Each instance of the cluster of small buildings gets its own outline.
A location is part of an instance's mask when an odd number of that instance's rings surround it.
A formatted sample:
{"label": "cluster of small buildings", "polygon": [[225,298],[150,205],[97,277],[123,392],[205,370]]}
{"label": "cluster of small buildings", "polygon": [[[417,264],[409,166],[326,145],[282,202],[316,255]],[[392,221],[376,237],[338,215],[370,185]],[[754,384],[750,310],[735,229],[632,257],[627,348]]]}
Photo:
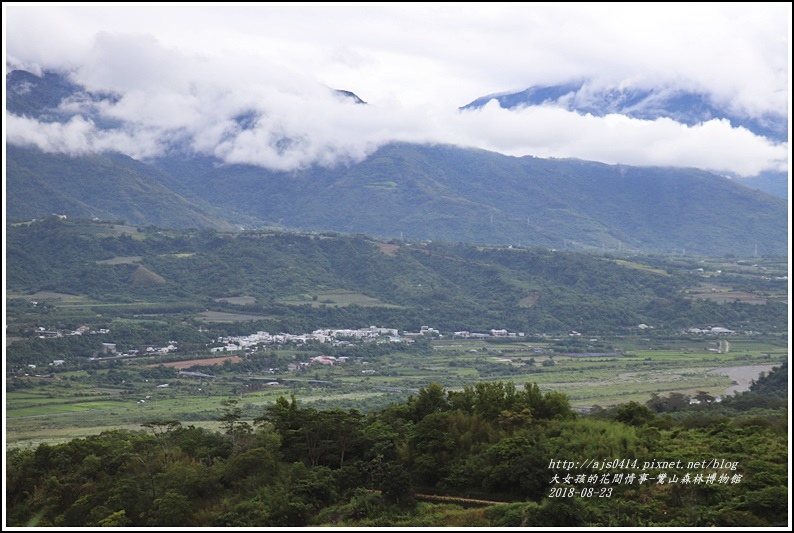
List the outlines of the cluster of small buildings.
{"label": "cluster of small buildings", "polygon": [[690,334],[725,335],[732,335],[736,334],[736,332],[727,328],[714,326],[716,327],[704,328],[705,329],[697,328],[690,328],[685,331]]}
{"label": "cluster of small buildings", "polygon": [[[302,362],[288,363],[287,368],[288,372],[302,371],[313,365],[335,366],[338,364],[345,364],[350,358],[346,356],[335,357],[333,356],[327,356],[323,354],[323,355],[313,357],[307,362]],[[374,373],[374,370],[363,370],[362,373]],[[365,365],[369,362],[359,360],[358,362]]]}
{"label": "cluster of small buildings", "polygon": [[[37,327],[37,334],[38,338],[53,338],[62,337],[65,335],[82,335],[86,333],[91,334],[106,334],[111,333],[109,329],[101,328],[97,330],[92,330],[87,326],[83,325],[72,331],[64,333],[58,330],[51,330],[44,327]],[[32,302],[34,305],[38,302]]]}
{"label": "cluster of small buildings", "polygon": [[310,358],[309,364],[318,364],[330,366],[333,366],[338,363],[344,363],[348,360],[348,356],[343,356],[337,357],[331,356],[321,355],[314,357]]}
{"label": "cluster of small buildings", "polygon": [[[176,341],[171,341],[165,346],[149,346],[145,349],[146,355],[164,355],[177,350],[178,349]],[[138,350],[131,350],[130,353],[137,355]]]}
{"label": "cluster of small buildings", "polygon": [[302,344],[312,341],[331,344],[335,346],[349,344],[351,340],[402,342],[410,342],[410,340],[399,337],[397,329],[383,328],[372,326],[368,328],[354,329],[319,329],[312,332],[298,335],[284,333],[272,334],[262,331],[245,336],[218,337],[217,342],[224,345],[211,348],[210,352],[228,352],[242,350],[248,348],[255,348],[259,345],[268,345],[294,343]]}
{"label": "cluster of small buildings", "polygon": [[439,330],[432,328],[428,326],[421,326],[420,331],[418,332],[412,332],[404,331],[402,336],[409,338],[415,338],[421,336],[431,335],[436,335],[441,336]]}
{"label": "cluster of small buildings", "polygon": [[[298,335],[282,333],[276,335],[261,331],[245,336],[239,336],[219,337],[216,342],[224,345],[210,348],[211,353],[237,351],[251,348],[255,349],[259,345],[268,345],[294,343],[306,343],[312,341],[338,346],[350,344],[351,341],[408,343],[414,342],[415,338],[423,336],[442,336],[439,330],[428,326],[422,326],[418,332],[403,331],[401,336],[397,329],[372,326],[367,328],[353,329],[319,329],[312,332]],[[466,331],[459,331],[454,333],[454,337],[469,338],[507,338],[524,337],[524,333],[515,333],[502,329],[493,329],[488,333],[474,333]]]}
{"label": "cluster of small buildings", "polygon": [[[132,349],[125,353],[117,352],[116,343],[102,343],[101,351],[88,359],[91,360],[114,359],[124,357],[135,357],[140,354],[140,350],[136,349]],[[147,346],[144,350],[146,355],[164,355],[178,350],[177,341],[169,341],[166,346]]]}
{"label": "cluster of small buildings", "polygon": [[489,333],[475,333],[467,331],[458,331],[453,333],[453,337],[468,338],[510,338],[523,337],[526,335],[522,332],[516,333],[508,331],[504,329],[491,329]]}

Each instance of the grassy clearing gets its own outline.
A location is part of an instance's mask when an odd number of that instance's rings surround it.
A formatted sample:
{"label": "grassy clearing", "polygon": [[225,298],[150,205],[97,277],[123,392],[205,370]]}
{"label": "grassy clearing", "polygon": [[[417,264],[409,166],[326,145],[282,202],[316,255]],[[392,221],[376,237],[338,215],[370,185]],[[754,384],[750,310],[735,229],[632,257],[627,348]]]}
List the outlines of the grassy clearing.
{"label": "grassy clearing", "polygon": [[517,302],[520,307],[531,307],[539,300],[540,296],[540,292],[534,291],[529,294],[529,295],[522,298]]}
{"label": "grassy clearing", "polygon": [[613,262],[626,267],[634,269],[661,275],[666,276],[670,276],[669,273],[662,269],[655,268],[645,265],[638,263],[625,260],[613,259]]}
{"label": "grassy clearing", "polygon": [[365,307],[400,307],[391,304],[387,304],[375,298],[370,297],[363,294],[339,289],[319,292],[311,295],[298,295],[293,297],[277,300],[278,303],[296,305],[310,305],[313,307],[328,306],[343,307],[351,305],[357,305]]}
{"label": "grassy clearing", "polygon": [[236,297],[231,297],[217,298],[214,300],[230,303],[236,305],[251,305],[256,303],[256,298],[249,296],[240,296]]}
{"label": "grassy clearing", "polygon": [[235,313],[215,311],[205,311],[195,315],[195,319],[205,322],[227,323],[255,321],[262,320],[266,320],[271,317],[260,315],[255,315],[240,313]]}
{"label": "grassy clearing", "polygon": [[129,234],[138,235],[138,228],[135,226],[116,224],[111,226],[112,231],[118,234]]}
{"label": "grassy clearing", "polygon": [[382,253],[386,255],[394,256],[399,249],[399,245],[380,242],[376,244]]}
{"label": "grassy clearing", "polygon": [[129,402],[109,401],[91,401],[77,403],[41,405],[42,406],[17,409],[6,409],[6,417],[16,417],[39,416],[75,412],[90,411],[100,409],[111,409],[126,405]]}
{"label": "grassy clearing", "polygon": [[713,292],[698,292],[690,293],[691,298],[710,300],[719,303],[723,303],[738,302],[761,305],[767,303],[767,299],[759,297],[756,295],[751,293],[738,291],[717,291]]}
{"label": "grassy clearing", "polygon": [[97,261],[98,264],[107,264],[111,265],[126,264],[131,264],[138,263],[142,261],[142,256],[120,256],[110,259]]}
{"label": "grassy clearing", "polygon": [[184,258],[191,257],[197,254],[193,253],[169,253],[167,254],[161,254],[159,255],[163,257]]}
{"label": "grassy clearing", "polygon": [[59,303],[78,302],[87,301],[87,298],[83,296],[78,296],[69,294],[50,291],[39,291],[29,295],[21,294],[17,294],[7,291],[6,296],[8,298],[24,298],[34,300],[50,300],[55,299],[63,301]]}

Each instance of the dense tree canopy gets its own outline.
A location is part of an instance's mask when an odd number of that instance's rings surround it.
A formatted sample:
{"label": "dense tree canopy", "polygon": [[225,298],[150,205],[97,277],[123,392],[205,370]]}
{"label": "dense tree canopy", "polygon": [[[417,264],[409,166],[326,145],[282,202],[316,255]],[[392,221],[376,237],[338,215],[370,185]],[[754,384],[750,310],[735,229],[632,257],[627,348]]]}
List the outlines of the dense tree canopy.
{"label": "dense tree canopy", "polygon": [[[243,420],[237,399],[225,400],[218,410],[223,432],[213,432],[172,420],[151,420],[138,431],[115,430],[57,445],[43,444],[34,449],[9,448],[6,463],[7,524],[13,526],[89,527],[94,526],[238,526],[275,527],[319,525],[452,525],[466,515],[470,525],[493,526],[777,526],[787,523],[787,417],[785,407],[769,415],[763,423],[741,416],[719,418],[719,405],[704,423],[690,423],[703,417],[702,407],[682,410],[680,420],[666,418],[634,402],[589,417],[576,416],[563,393],[541,393],[534,382],[518,388],[511,382],[484,382],[452,392],[432,382],[404,402],[365,415],[356,410],[316,410],[282,397],[253,420]],[[471,499],[492,501],[484,513],[455,506],[423,503],[441,495],[459,504]],[[765,384],[777,392],[781,387],[778,367],[747,395],[761,398]],[[642,483],[632,479],[641,473],[651,477]]]}
{"label": "dense tree canopy", "polygon": [[[239,311],[272,318],[271,329],[305,331],[334,324],[346,327],[365,327],[376,322],[411,331],[428,324],[445,331],[485,331],[498,326],[514,331],[558,333],[584,328],[594,334],[624,331],[644,322],[669,331],[712,324],[765,331],[784,331],[787,323],[787,306],[771,300],[764,306],[689,298],[681,290],[698,284],[697,262],[664,262],[652,256],[618,260],[609,256],[533,249],[486,248],[438,243],[405,243],[385,253],[378,242],[362,237],[323,236],[270,232],[221,233],[209,230],[115,232],[113,224],[52,218],[7,228],[7,281],[9,290],[32,293],[41,290],[86,296],[101,302],[121,304],[117,308],[97,307],[96,313],[112,312],[119,316],[158,312],[181,318],[205,309]],[[378,300],[377,306],[317,306],[308,296],[328,289],[347,290]],[[754,290],[775,288],[777,282],[769,280],[762,287],[753,276],[744,276],[741,283],[756,283]],[[218,299],[246,295],[256,303],[234,304]],[[305,305],[283,305],[284,298],[304,298]],[[138,308],[128,304],[138,301],[148,303]]]}

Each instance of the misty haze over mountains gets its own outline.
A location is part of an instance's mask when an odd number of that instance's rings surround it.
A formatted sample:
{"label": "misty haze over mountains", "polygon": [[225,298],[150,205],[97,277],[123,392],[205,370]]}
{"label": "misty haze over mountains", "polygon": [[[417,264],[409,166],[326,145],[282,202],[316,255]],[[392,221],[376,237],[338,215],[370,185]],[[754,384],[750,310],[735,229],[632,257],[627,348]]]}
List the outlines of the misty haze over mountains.
{"label": "misty haze over mountains", "polygon": [[651,89],[635,87],[602,86],[585,80],[571,83],[548,86],[535,86],[519,92],[494,94],[481,97],[462,107],[462,110],[481,108],[492,100],[496,100],[502,108],[511,109],[527,106],[549,105],[564,108],[578,113],[599,116],[610,114],[619,114],[638,119],[649,120],[668,118],[690,126],[713,119],[727,120],[735,127],[743,127],[755,134],[782,143],[788,141],[788,121],[785,109],[778,114],[765,113],[754,115],[738,110],[732,110],[728,104],[720,104],[707,94],[670,87]]}
{"label": "misty haze over mountains", "polygon": [[[328,164],[303,164],[288,170],[235,162],[223,146],[243,137],[273,157],[289,157],[311,147],[311,141],[287,131],[262,135],[261,124],[269,118],[257,109],[237,114],[218,136],[220,144],[201,153],[184,128],[153,131],[107,112],[125,96],[107,91],[89,91],[61,74],[14,71],[7,75],[7,112],[20,124],[39,128],[39,136],[20,138],[9,132],[7,151],[7,220],[23,220],[60,212],[74,217],[120,218],[131,224],[183,227],[247,228],[271,226],[300,230],[362,233],[384,238],[429,239],[520,246],[544,246],[563,249],[750,255],[754,253],[781,255],[787,254],[786,176],[772,171],[755,178],[731,179],[698,169],[613,165],[579,160],[508,156],[488,151],[435,143],[391,142],[370,146],[366,155],[325,148]],[[504,109],[520,109],[529,106],[559,106],[584,114],[618,113],[647,120],[672,119],[687,125],[717,118],[782,143],[787,124],[778,117],[745,117],[727,112],[700,93],[589,89],[586,84],[568,84],[480,98],[461,108],[461,114],[471,113],[495,100]],[[326,94],[346,110],[368,107],[354,92],[327,88]],[[127,135],[150,140],[152,153],[120,153]]]}
{"label": "misty haze over mountains", "polygon": [[[461,107],[462,111],[479,109],[494,101],[503,109],[514,110],[536,106],[545,106],[567,110],[583,115],[602,117],[611,114],[642,120],[670,119],[690,127],[713,120],[726,121],[734,128],[743,128],[756,135],[781,144],[788,143],[788,117],[785,109],[776,114],[765,112],[754,114],[742,109],[732,109],[730,104],[717,102],[709,94],[672,87],[664,87],[651,89],[627,86],[606,86],[590,80],[546,86],[534,86],[522,91],[498,93],[481,97]],[[785,198],[788,194],[788,173],[765,170],[752,177],[742,177],[727,172],[730,177],[748,186]]]}

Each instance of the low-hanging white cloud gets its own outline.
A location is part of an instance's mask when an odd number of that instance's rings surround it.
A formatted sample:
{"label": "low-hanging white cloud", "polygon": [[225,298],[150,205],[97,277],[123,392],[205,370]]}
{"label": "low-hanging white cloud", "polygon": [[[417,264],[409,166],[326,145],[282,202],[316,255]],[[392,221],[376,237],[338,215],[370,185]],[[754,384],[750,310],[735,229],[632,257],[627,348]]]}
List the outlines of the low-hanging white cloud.
{"label": "low-hanging white cloud", "polygon": [[517,156],[532,154],[538,157],[572,157],[614,164],[690,167],[695,167],[713,171],[734,173],[740,176],[753,176],[764,170],[786,171],[788,164],[788,144],[775,143],[743,128],[733,127],[728,120],[711,120],[692,126],[681,124],[671,119],[641,120],[615,114],[599,117],[579,114],[552,106],[525,107],[519,110],[504,110],[494,100],[479,110],[462,112],[462,120],[465,124],[459,131],[461,144],[465,144],[467,137],[479,134],[478,144],[486,149]]}
{"label": "low-hanging white cloud", "polygon": [[65,123],[53,122],[44,122],[11,114],[6,114],[7,142],[13,145],[30,146],[49,153],[62,153],[70,155],[83,155],[106,152],[119,152],[138,159],[144,159],[162,154],[165,145],[162,131],[150,128],[130,128],[126,130],[116,129],[108,130],[98,129],[93,122],[82,117],[73,117]]}
{"label": "low-hanging white cloud", "polygon": [[[703,92],[749,114],[778,113],[788,108],[786,44],[790,48],[790,23],[779,19],[786,7],[753,11],[744,25],[738,23],[736,9],[632,7],[622,11],[608,5],[599,10],[582,6],[520,8],[431,4],[424,6],[333,8],[255,6],[250,9],[182,8],[15,8],[3,9],[16,18],[8,26],[6,66],[36,71],[58,67],[71,71],[74,81],[91,90],[116,94],[98,102],[87,97],[64,102],[61,110],[73,116],[64,123],[42,123],[7,113],[7,142],[69,153],[114,150],[139,158],[157,156],[177,146],[232,163],[250,164],[281,170],[357,162],[388,142],[446,143],[487,149],[514,156],[570,157],[622,164],[688,166],[745,176],[788,168],[788,144],[778,144],[718,119],[688,127],[669,119],[640,120],[618,115],[595,117],[544,106],[505,111],[493,101],[479,110],[459,112],[458,107],[486,93],[526,88],[534,83],[558,83],[591,76],[593,85],[621,82],[638,87],[678,86]],[[370,103],[360,106],[335,94],[329,87],[351,90]],[[168,24],[181,17],[178,29]]]}

